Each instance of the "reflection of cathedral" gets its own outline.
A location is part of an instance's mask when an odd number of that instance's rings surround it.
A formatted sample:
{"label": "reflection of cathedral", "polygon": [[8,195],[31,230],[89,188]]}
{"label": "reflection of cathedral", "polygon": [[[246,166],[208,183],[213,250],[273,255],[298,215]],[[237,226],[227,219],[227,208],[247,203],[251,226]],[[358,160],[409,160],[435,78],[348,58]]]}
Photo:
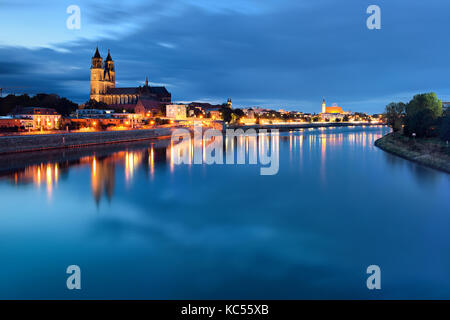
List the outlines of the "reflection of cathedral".
{"label": "reflection of cathedral", "polygon": [[105,194],[108,200],[111,200],[114,192],[115,180],[115,167],[114,160],[109,158],[98,159],[94,157],[92,160],[91,171],[91,177],[92,191],[95,199],[98,205],[103,194]]}
{"label": "reflection of cathedral", "polygon": [[91,84],[90,99],[105,103],[109,105],[124,105],[129,104],[134,105],[138,102],[139,98],[145,98],[145,100],[151,100],[161,104],[171,104],[171,95],[164,86],[150,86],[147,78],[144,86],[135,87],[117,88],[115,86],[115,66],[108,49],[108,55],[104,63],[97,48],[92,60],[91,71]]}

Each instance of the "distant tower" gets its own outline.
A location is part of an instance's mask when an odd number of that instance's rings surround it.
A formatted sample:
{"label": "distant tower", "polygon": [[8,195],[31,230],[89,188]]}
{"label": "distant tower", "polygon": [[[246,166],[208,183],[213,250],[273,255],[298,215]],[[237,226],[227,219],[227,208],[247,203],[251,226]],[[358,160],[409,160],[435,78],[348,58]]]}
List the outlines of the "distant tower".
{"label": "distant tower", "polygon": [[325,99],[324,97],[322,104],[322,113],[326,113],[326,104]]}
{"label": "distant tower", "polygon": [[148,77],[146,77],[145,84],[146,87],[148,87]]}
{"label": "distant tower", "polygon": [[230,98],[228,98],[227,101],[227,107],[231,109],[232,109],[232,102]]}
{"label": "distant tower", "polygon": [[105,91],[103,80],[103,60],[100,55],[97,47],[94,55],[92,58],[92,62],[90,70],[91,71],[90,80],[91,89],[90,92],[90,99],[100,101],[101,97],[100,97]]}

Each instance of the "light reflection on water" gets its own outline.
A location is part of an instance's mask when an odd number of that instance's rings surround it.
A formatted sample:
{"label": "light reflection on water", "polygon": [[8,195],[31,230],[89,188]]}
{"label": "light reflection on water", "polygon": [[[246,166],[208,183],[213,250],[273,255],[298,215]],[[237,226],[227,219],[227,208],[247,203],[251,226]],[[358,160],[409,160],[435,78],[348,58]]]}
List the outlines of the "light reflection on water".
{"label": "light reflection on water", "polygon": [[[175,169],[174,157],[182,157],[186,152],[191,160],[187,165],[191,166],[194,162],[194,148],[201,148],[203,162],[207,153],[206,147],[211,141],[193,139],[174,144],[168,141],[161,143],[157,150],[152,142],[149,147],[144,148],[141,143],[136,145],[136,150],[113,152],[105,156],[97,157],[94,151],[92,155],[81,157],[78,161],[66,162],[44,162],[28,166],[19,170],[5,173],[1,176],[16,185],[32,183],[38,189],[44,184],[50,199],[53,189],[58,184],[60,167],[67,171],[72,166],[90,166],[91,178],[91,188],[93,196],[98,202],[104,194],[111,200],[114,191],[116,166],[121,164],[124,169],[125,185],[129,185],[132,181],[136,172],[141,167],[145,167],[151,179],[154,175],[155,169],[155,154],[157,158],[156,161],[168,163],[172,175]],[[303,144],[306,140],[309,149],[320,147],[321,172],[325,173],[327,149],[342,146],[344,139],[344,133],[334,133],[332,128],[320,128],[320,134],[315,131],[311,134],[302,129],[275,136],[276,141],[275,146],[279,145],[279,141],[289,141],[289,160],[297,153],[301,156],[297,160],[302,160],[302,154],[304,150]],[[241,136],[234,139],[226,137],[224,145],[224,163],[227,164],[226,155],[229,148],[234,149],[234,162],[236,163],[239,152],[245,153],[245,163],[252,163],[251,159],[257,160],[261,154],[267,154],[271,152],[270,143],[270,133],[256,136]],[[365,149],[369,140],[369,148],[375,148],[372,143],[383,135],[381,131],[367,133],[363,131],[350,134],[346,133],[346,143],[350,146],[360,145]],[[279,149],[274,149],[274,154],[279,158]]]}
{"label": "light reflection on water", "polygon": [[[0,161],[0,169],[9,166],[17,169],[1,172],[2,213],[0,217],[0,255],[4,257],[0,271],[0,297],[7,298],[245,298],[415,298],[450,297],[450,250],[450,242],[447,198],[450,184],[448,175],[425,168],[388,154],[374,147],[373,142],[389,130],[385,127],[302,129],[276,135],[273,150],[268,135],[224,140],[224,160],[231,147],[235,157],[244,149],[246,165],[175,165],[174,156],[186,154],[193,160],[195,151],[200,149],[204,160],[209,141],[188,141],[174,145],[165,140],[16,156]],[[260,163],[251,166],[248,160],[270,150],[279,156],[280,167],[277,176],[260,176]],[[65,266],[76,263],[82,268],[84,285],[80,293],[65,291]],[[380,264],[383,274],[382,292],[369,292],[365,286],[365,268],[371,264]],[[40,278],[30,270],[39,270]]]}

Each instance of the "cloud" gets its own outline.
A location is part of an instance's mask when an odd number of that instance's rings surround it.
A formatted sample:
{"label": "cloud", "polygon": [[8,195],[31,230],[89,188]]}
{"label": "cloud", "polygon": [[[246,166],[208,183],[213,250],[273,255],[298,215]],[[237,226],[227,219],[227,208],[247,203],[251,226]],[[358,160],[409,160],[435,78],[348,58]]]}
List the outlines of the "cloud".
{"label": "cloud", "polygon": [[23,63],[6,61],[0,61],[0,76],[2,76],[14,74],[25,74],[28,69],[29,65],[27,63]]}
{"label": "cloud", "polygon": [[[251,106],[261,104],[268,107],[289,109],[296,108],[309,112],[319,111],[322,96],[349,109],[370,112],[381,112],[388,101],[404,99],[404,94],[432,90],[445,97],[450,88],[446,76],[450,70],[448,55],[450,44],[444,40],[449,30],[446,13],[450,8],[450,4],[435,0],[424,3],[412,3],[408,1],[378,1],[382,11],[382,30],[370,32],[365,25],[367,1],[348,0],[344,3],[322,0],[313,3],[285,1],[279,2],[219,2],[191,1],[147,2],[133,1],[128,4],[98,2],[85,8],[87,22],[101,31],[96,36],[82,37],[56,43],[48,48],[28,50],[8,46],[0,48],[0,60],[14,59],[14,63],[31,63],[34,67],[15,71],[11,69],[10,74],[0,73],[0,81],[9,83],[23,81],[23,72],[28,73],[27,81],[33,83],[36,90],[49,91],[61,90],[62,94],[79,102],[87,101],[89,90],[89,73],[90,59],[98,42],[103,56],[109,47],[116,63],[117,79],[121,86],[139,85],[147,75],[151,82],[167,84],[175,101],[197,100],[224,101],[230,97],[236,106]],[[66,85],[73,81],[80,85],[72,89]]]}
{"label": "cloud", "polygon": [[158,42],[158,46],[159,45],[165,48],[172,49],[176,48],[176,45],[170,43],[162,42]]}

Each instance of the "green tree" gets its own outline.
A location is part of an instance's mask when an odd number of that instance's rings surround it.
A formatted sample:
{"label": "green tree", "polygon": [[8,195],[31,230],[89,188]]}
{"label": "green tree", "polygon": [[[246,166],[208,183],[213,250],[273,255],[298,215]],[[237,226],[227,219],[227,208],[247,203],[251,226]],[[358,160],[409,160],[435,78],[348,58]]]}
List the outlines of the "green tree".
{"label": "green tree", "polygon": [[428,93],[415,95],[411,101],[410,101],[406,107],[406,113],[407,117],[411,117],[425,109],[429,109],[432,115],[436,118],[440,117],[442,114],[442,101],[438,99],[436,94],[434,92]]}
{"label": "green tree", "polygon": [[408,117],[407,124],[404,131],[405,135],[410,135],[413,133],[415,133],[417,137],[429,137],[438,135],[437,124],[437,119],[434,114],[430,109],[421,110],[412,117]]}
{"label": "green tree", "polygon": [[384,116],[388,125],[391,126],[394,131],[397,131],[401,130],[403,123],[405,114],[405,110],[406,106],[404,103],[400,102],[397,103],[393,102],[386,106]]}
{"label": "green tree", "polygon": [[437,97],[435,93],[416,94],[414,97],[408,104],[406,107],[405,128],[404,133],[407,135],[414,133],[419,137],[434,136],[438,134],[437,123],[438,118],[442,116],[442,102]]}

